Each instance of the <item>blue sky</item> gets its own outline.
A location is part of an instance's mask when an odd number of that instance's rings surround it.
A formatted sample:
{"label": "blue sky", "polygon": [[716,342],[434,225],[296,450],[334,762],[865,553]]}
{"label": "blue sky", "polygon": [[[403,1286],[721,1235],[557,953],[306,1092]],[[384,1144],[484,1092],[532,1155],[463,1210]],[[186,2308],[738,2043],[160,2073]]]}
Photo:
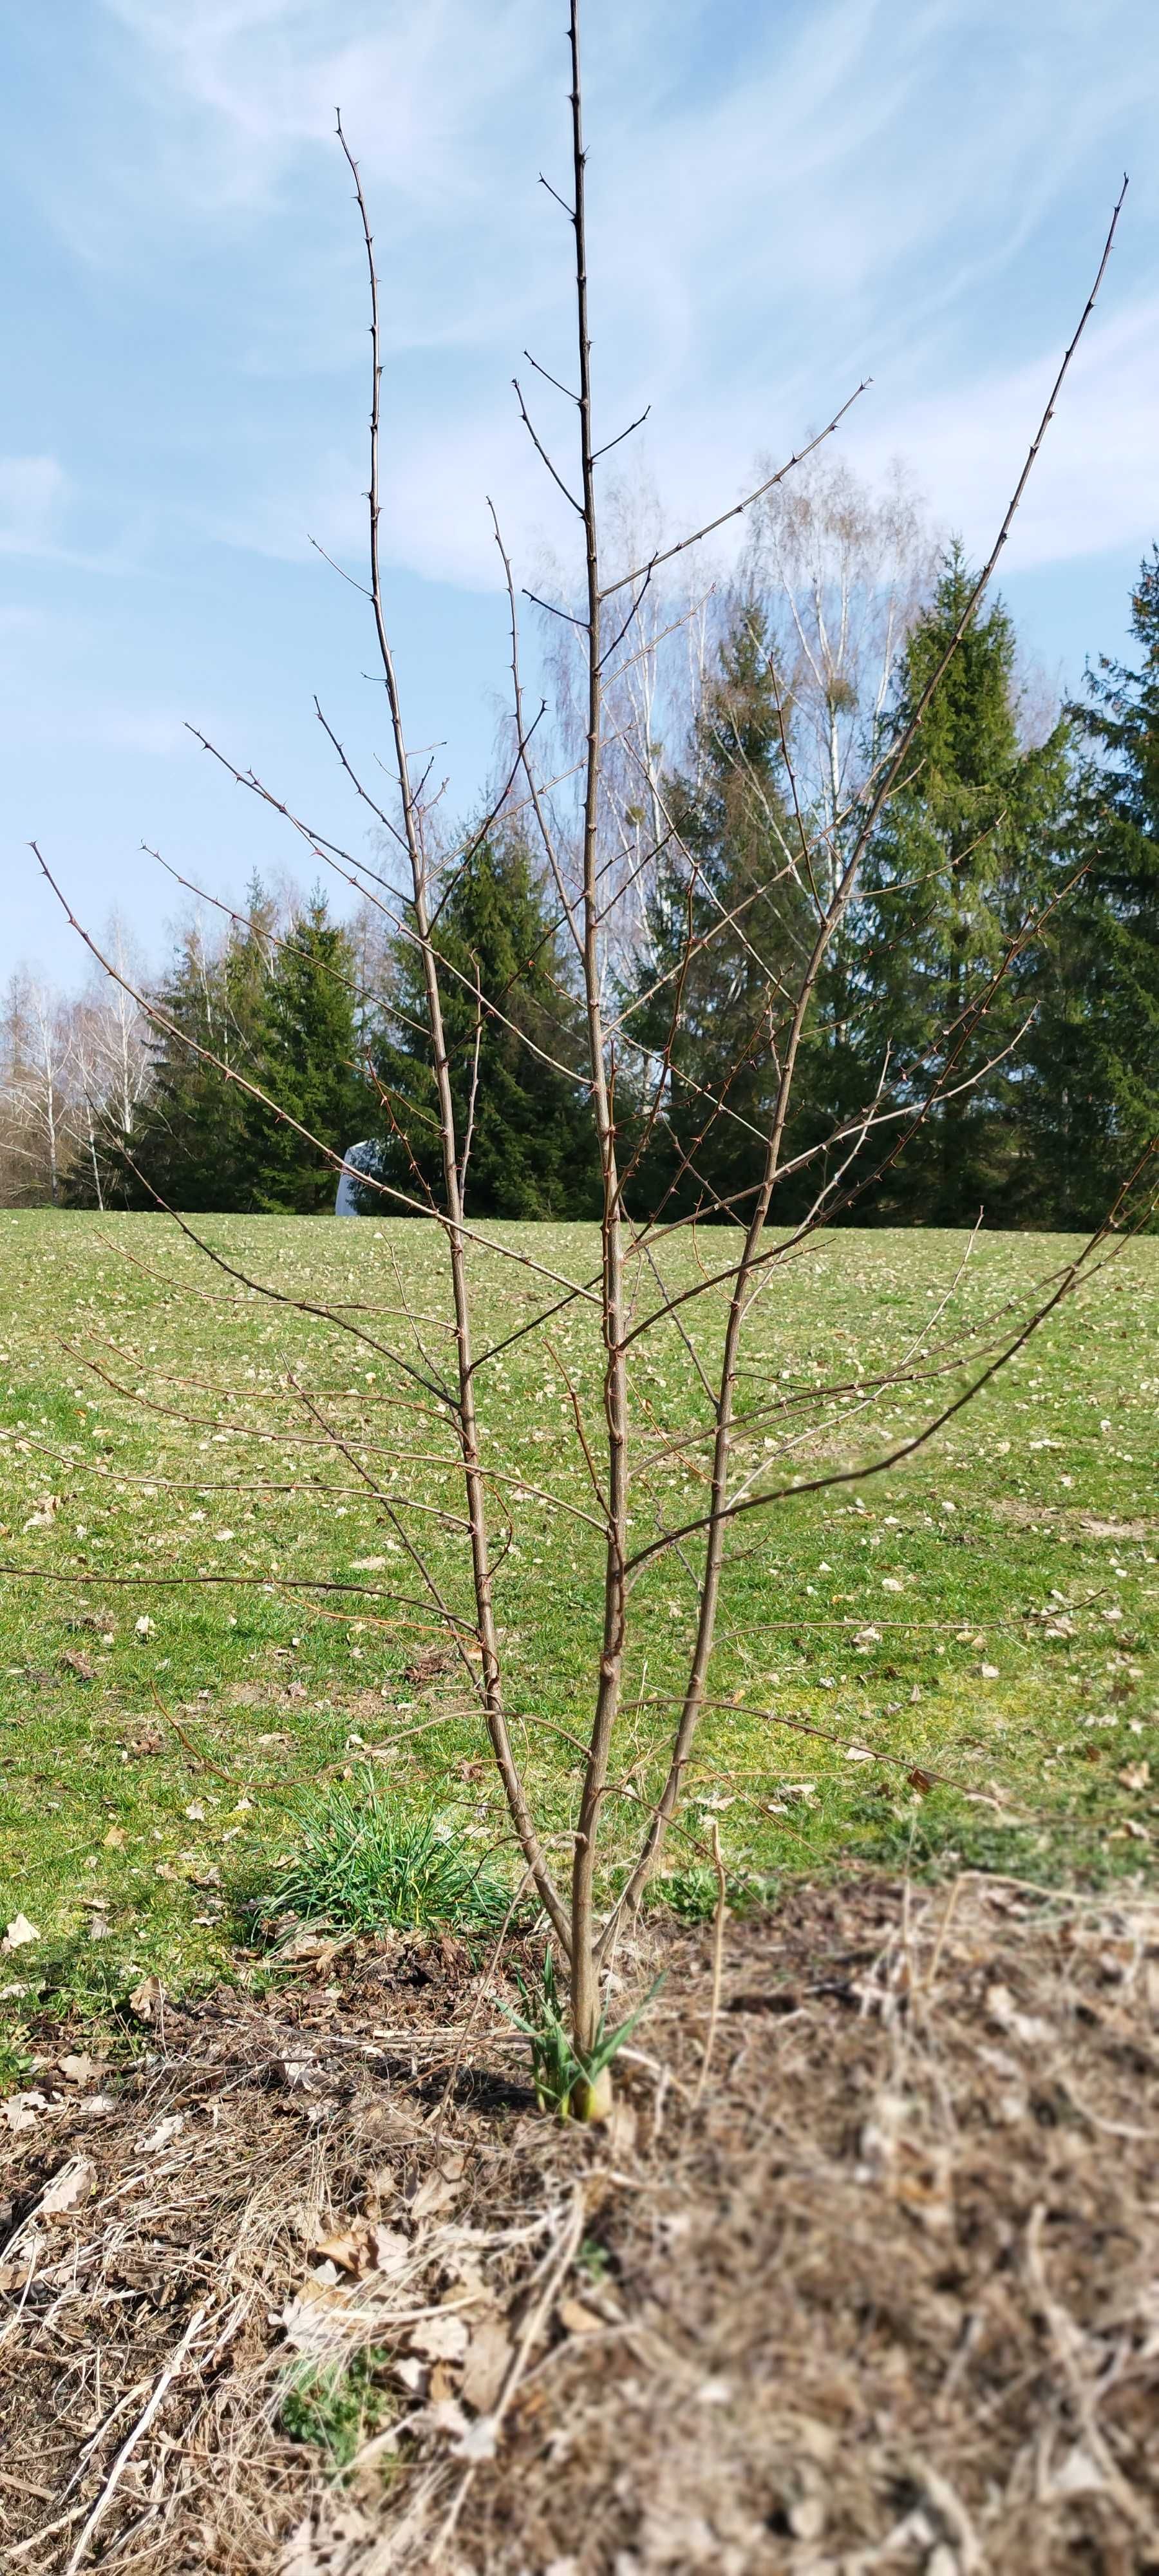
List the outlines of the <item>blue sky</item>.
{"label": "blue sky", "polygon": [[[571,367],[566,228],[536,178],[566,179],[566,57],[560,0],[43,0],[4,14],[0,35],[5,386],[0,402],[0,636],[5,824],[0,854],[0,972],[27,954],[69,981],[80,971],[23,844],[34,833],[89,922],[119,903],[156,956],[175,892],[138,850],[144,839],[215,892],[240,888],[251,864],[297,864],[294,849],[189,741],[187,716],[336,836],[362,834],[312,713],[312,694],[368,766],[382,739],[363,604],[309,548],[309,534],[360,570],[366,371],[364,277],[332,111],[339,102],[372,199],[386,326],[384,504],[391,612],[414,743],[443,743],[449,810],[469,811],[489,761],[504,672],[505,613],[483,495],[494,494],[524,578],[568,535],[519,425],[509,382],[526,345],[563,376]],[[845,455],[870,476],[904,456],[938,519],[980,552],[993,532],[1090,281],[1124,167],[1132,183],[1109,279],[1009,548],[1002,585],[1031,649],[1054,677],[1077,682],[1086,652],[1122,647],[1129,580],[1159,526],[1159,184],[1154,143],[1159,51],[1156,0],[588,0],[585,18],[596,387],[605,436],[651,401],[640,457],[675,528],[737,498],[757,457],[788,453],[867,372],[875,379],[841,434]],[[543,428],[565,426],[545,392]]]}

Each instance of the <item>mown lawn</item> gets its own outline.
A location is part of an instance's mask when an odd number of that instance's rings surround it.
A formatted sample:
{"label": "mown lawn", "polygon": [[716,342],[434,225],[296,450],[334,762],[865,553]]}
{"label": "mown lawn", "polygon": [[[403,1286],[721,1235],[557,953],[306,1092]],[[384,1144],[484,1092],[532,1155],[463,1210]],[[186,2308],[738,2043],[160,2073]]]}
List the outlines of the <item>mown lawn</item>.
{"label": "mown lawn", "polygon": [[[0,1550],[2,1579],[0,1920],[25,1913],[41,1937],[3,1960],[4,2012],[19,2018],[46,1977],[81,1998],[154,1968],[175,1982],[217,1973],[235,1955],[239,1898],[271,1875],[319,1778],[369,1762],[416,1803],[442,1802],[468,1838],[512,1868],[466,1678],[444,1651],[398,1532],[421,1532],[435,1580],[457,1610],[470,1605],[457,1480],[439,1463],[447,1432],[419,1387],[344,1332],[242,1288],[162,1219],[14,1213],[0,1217]],[[929,1448],[881,1479],[785,1501],[737,1526],[711,1695],[689,1784],[688,1840],[671,1845],[673,1865],[693,1865],[713,1813],[739,1889],[785,1872],[952,1856],[1021,1875],[1146,1873],[1159,1837],[1159,1717],[1146,1637],[1156,1552],[1159,1245],[1131,1244]],[[749,1329],[750,1389],[776,1376],[773,1432],[782,1441],[814,1386],[843,1387],[784,1466],[803,1476],[877,1455],[937,1408],[927,1389],[865,1390],[879,1368],[973,1330],[977,1355],[1017,1301],[1078,1248],[1060,1237],[981,1236],[964,1270],[962,1235],[843,1232],[824,1238],[766,1291]],[[534,1787],[558,1830],[587,1713],[602,1594],[601,1547],[563,1371],[599,1433],[596,1310],[579,1303],[483,1372],[481,1413],[512,1542],[497,1580],[509,1703]],[[413,1223],[205,1219],[200,1231],[239,1268],[293,1296],[329,1301],[424,1372],[446,1349],[448,1303],[436,1230]],[[648,1567],[637,1586],[620,1778],[629,1792],[607,1809],[612,1860],[648,1790],[696,1599],[692,1575],[671,1555]],[[668,1324],[637,1344],[636,1454],[705,1416],[695,1361],[709,1369],[721,1326],[715,1293],[684,1310],[695,1358]],[[538,1310],[544,1279],[498,1257],[496,1228],[475,1260],[481,1320],[497,1340]],[[502,1234],[544,1270],[584,1281],[597,1266],[591,1229],[542,1226]],[[699,1509],[704,1475],[695,1449],[672,1458],[640,1505],[640,1534]],[[752,1468],[769,1442],[767,1421],[741,1454]],[[322,1579],[361,1586],[359,1593],[302,1589]]]}

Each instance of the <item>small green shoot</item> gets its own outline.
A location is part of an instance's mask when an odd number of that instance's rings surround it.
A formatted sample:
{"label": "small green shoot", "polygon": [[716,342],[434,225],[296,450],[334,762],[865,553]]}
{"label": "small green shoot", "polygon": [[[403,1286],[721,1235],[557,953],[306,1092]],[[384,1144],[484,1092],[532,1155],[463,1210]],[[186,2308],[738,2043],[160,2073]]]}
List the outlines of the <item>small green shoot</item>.
{"label": "small green shoot", "polygon": [[21,2088],[32,2070],[30,2050],[24,2045],[24,2034],[14,2030],[0,2032],[0,2095]]}
{"label": "small green shoot", "polygon": [[363,2444],[388,2423],[392,2411],[389,2393],[375,2378],[390,2357],[371,2346],[350,2359],[321,2363],[309,2359],[298,2364],[287,2381],[279,2411],[281,2428],[292,2442],[312,2445],[325,2453],[334,2470],[341,2471],[351,2464]]}
{"label": "small green shoot", "polygon": [[520,2014],[508,2005],[508,2016],[530,2041],[534,2087],[539,2108],[553,2110],[559,2118],[599,2119],[605,2117],[610,2106],[610,2085],[602,2081],[617,2053],[631,2035],[663,1979],[658,1977],[636,2010],[610,2031],[601,2013],[592,2049],[578,2050],[562,2013],[553,1955],[546,1952],[537,1992],[530,1990],[521,1976],[516,1976],[524,2011]]}
{"label": "small green shoot", "polygon": [[607,2249],[596,2237],[585,2237],[576,2256],[576,2268],[583,2273],[588,2281],[597,2287],[606,2281],[612,2269],[611,2257]]}

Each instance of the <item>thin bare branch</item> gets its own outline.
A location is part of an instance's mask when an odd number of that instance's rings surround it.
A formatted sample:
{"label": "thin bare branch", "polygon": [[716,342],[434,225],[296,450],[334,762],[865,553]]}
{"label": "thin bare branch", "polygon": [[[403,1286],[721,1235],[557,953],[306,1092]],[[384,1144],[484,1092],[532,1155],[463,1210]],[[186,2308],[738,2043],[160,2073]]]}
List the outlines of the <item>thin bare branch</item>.
{"label": "thin bare branch", "polygon": [[528,414],[518,379],[513,377],[512,382],[516,394],[523,423],[541,460],[563,496],[578,516],[583,517],[582,505],[571,492],[542,443]]}
{"label": "thin bare branch", "polygon": [[600,600],[605,600],[685,551],[751,508],[832,435],[853,404],[873,380],[866,378],[858,385],[836,412],[826,427],[745,497],[666,549],[658,550],[649,560],[605,587]]}

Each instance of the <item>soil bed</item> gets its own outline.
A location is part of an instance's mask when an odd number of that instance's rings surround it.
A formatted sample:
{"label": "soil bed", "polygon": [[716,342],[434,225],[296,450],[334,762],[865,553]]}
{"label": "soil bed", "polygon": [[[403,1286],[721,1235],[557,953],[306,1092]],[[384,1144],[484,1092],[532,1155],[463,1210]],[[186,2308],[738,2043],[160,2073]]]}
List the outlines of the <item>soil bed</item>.
{"label": "soil bed", "polygon": [[635,2037],[610,2127],[583,2133],[538,2116],[524,2083],[526,2053],[495,2004],[503,1984],[458,1941],[298,1942],[279,1991],[257,2002],[229,1989],[181,2008],[147,1980],[125,2009],[125,2039],[98,2065],[90,2034],[43,2027],[26,2092],[0,2107],[6,2162],[0,2245],[0,2551],[13,2572],[109,2567],[347,2576],[440,2566],[458,2576],[859,2576],[868,2570],[1129,2576],[1159,2569],[1159,1908],[968,1878],[931,1890],[863,1880],[840,1889],[799,1887],[776,1914],[728,1921],[713,2060],[697,2103],[712,2002],[712,1932],[649,1922],[619,1964],[626,2004],[662,1966],[666,1982]]}

